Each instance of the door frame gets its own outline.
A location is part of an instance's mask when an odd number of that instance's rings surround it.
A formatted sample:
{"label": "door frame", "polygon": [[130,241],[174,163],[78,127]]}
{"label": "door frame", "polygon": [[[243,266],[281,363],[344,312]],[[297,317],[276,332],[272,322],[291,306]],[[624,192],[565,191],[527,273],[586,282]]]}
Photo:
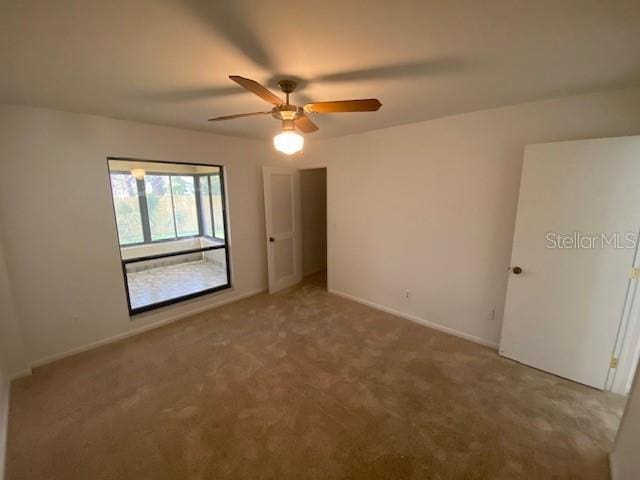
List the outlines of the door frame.
{"label": "door frame", "polygon": [[640,272],[640,262],[640,251],[638,243],[640,236],[640,227],[636,235],[636,244],[629,278],[625,294],[625,299],[618,326],[615,343],[612,353],[612,358],[617,359],[617,367],[610,367],[607,374],[604,390],[625,395],[629,393],[638,363],[638,353],[640,353],[640,300],[640,283],[636,272]]}

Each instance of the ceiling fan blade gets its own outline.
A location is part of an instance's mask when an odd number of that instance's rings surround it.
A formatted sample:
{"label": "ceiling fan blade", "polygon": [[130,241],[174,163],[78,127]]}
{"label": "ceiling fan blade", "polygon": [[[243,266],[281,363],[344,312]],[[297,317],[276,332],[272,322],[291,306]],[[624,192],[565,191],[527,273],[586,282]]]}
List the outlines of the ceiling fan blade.
{"label": "ceiling fan blade", "polygon": [[281,105],[285,103],[285,102],[266,88],[257,82],[253,80],[239,76],[233,75],[229,76],[229,78],[249,91],[260,97],[264,100],[275,105]]}
{"label": "ceiling fan blade", "polygon": [[310,103],[304,106],[304,111],[312,113],[329,113],[352,112],[358,112],[377,111],[382,105],[378,99],[360,99],[358,100],[353,100],[335,101]]}
{"label": "ceiling fan blade", "polygon": [[311,133],[320,130],[318,126],[306,116],[299,117],[294,123],[295,127],[304,133]]}
{"label": "ceiling fan blade", "polygon": [[255,112],[239,114],[231,115],[216,117],[208,119],[208,121],[216,121],[227,120],[246,117],[257,116],[262,115],[266,115],[272,113],[269,111],[265,112]]}

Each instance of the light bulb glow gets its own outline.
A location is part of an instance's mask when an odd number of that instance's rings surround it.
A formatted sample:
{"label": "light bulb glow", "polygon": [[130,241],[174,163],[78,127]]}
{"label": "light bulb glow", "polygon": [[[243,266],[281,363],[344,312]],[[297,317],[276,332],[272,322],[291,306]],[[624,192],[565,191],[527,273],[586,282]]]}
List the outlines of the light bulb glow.
{"label": "light bulb glow", "polygon": [[144,169],[139,168],[135,168],[131,170],[132,177],[133,176],[138,180],[142,180],[145,176],[146,173]]}
{"label": "light bulb glow", "polygon": [[274,147],[279,151],[287,155],[290,155],[301,151],[304,145],[304,137],[292,130],[286,130],[276,135],[273,139]]}

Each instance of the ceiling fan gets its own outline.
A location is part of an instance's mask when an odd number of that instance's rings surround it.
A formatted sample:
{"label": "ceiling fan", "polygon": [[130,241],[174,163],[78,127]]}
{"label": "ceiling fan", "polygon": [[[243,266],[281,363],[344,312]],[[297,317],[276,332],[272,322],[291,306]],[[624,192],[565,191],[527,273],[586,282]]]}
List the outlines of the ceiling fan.
{"label": "ceiling fan", "polygon": [[271,110],[216,117],[208,121],[219,121],[254,116],[269,115],[278,120],[282,121],[283,131],[274,137],[274,145],[277,150],[289,155],[301,151],[304,143],[304,138],[294,130],[297,129],[304,133],[312,133],[320,128],[309,118],[309,114],[377,111],[382,105],[378,99],[366,99],[320,102],[309,103],[301,107],[289,103],[290,95],[295,89],[297,85],[295,81],[285,79],[277,82],[286,97],[284,101],[265,87],[253,80],[239,76],[231,75],[230,79],[274,106]]}

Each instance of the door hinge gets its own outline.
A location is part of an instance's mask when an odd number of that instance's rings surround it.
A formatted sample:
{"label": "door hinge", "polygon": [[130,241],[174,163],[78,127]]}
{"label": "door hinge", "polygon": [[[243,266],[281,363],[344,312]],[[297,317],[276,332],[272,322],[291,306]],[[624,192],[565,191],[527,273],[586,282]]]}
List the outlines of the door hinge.
{"label": "door hinge", "polygon": [[618,363],[619,359],[616,357],[612,357],[610,361],[610,368],[614,369],[618,367]]}
{"label": "door hinge", "polygon": [[632,279],[636,279],[640,278],[640,268],[632,268],[630,274],[630,278]]}

